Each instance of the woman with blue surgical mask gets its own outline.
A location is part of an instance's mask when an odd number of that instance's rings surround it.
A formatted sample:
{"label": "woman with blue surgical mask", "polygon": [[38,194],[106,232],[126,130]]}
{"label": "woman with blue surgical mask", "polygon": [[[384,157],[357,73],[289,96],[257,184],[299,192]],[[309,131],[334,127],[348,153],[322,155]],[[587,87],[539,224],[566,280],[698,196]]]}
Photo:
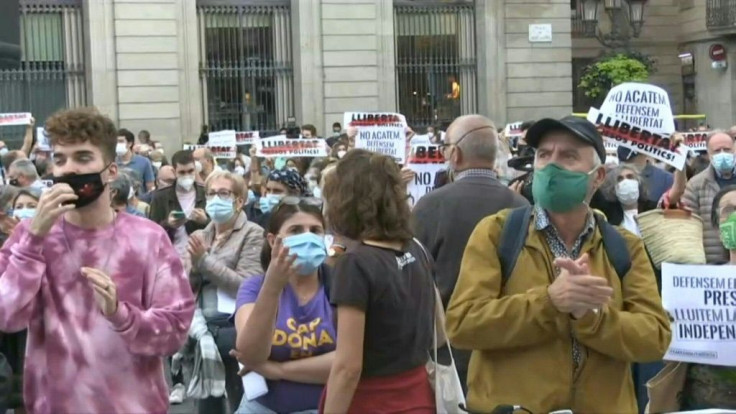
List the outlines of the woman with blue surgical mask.
{"label": "woman with blue surgical mask", "polygon": [[268,224],[271,212],[276,207],[283,197],[288,196],[304,197],[310,195],[308,185],[305,179],[298,172],[288,168],[282,168],[284,169],[271,171],[264,186],[262,186],[263,192],[257,204],[258,212],[249,211],[249,218],[253,221],[265,228]]}
{"label": "woman with blue surgical mask", "polygon": [[40,189],[22,189],[15,198],[13,204],[13,217],[19,220],[35,218],[36,211],[41,193]]}
{"label": "woman with blue surgical mask", "polygon": [[229,353],[235,341],[235,327],[229,319],[235,309],[233,305],[238,289],[243,281],[263,273],[259,255],[264,238],[262,228],[248,220],[242,208],[246,196],[246,184],[242,177],[230,172],[216,170],[205,182],[206,205],[205,210],[211,221],[203,230],[197,231],[190,236],[188,244],[188,256],[191,267],[190,279],[195,285],[201,318],[195,316],[195,321],[200,321],[210,329],[225,368],[225,387],[227,399],[218,394],[199,400],[198,413],[217,414],[232,413],[239,404],[243,391],[241,379],[238,375],[239,368],[237,362]]}
{"label": "woman with blue surgical mask", "polygon": [[235,414],[316,413],[320,397],[329,374],[336,347],[336,331],[332,306],[329,301],[330,279],[329,267],[324,264],[327,254],[325,243],[325,223],[321,211],[321,199],[286,196],[273,210],[266,228],[267,238],[261,251],[261,264],[266,271],[264,275],[247,279],[240,287],[236,302],[235,324],[237,332],[236,349],[233,353],[244,366],[243,372],[250,376],[248,383],[265,379],[266,394],[251,400],[244,398]]}

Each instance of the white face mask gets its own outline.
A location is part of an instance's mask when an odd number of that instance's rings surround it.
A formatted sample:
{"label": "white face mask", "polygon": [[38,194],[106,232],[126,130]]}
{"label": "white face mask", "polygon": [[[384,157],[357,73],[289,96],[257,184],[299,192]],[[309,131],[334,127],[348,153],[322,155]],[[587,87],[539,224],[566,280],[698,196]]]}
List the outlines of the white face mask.
{"label": "white face mask", "polygon": [[125,155],[128,151],[127,144],[123,143],[117,143],[116,148],[116,154],[119,156]]}
{"label": "white face mask", "polygon": [[617,184],[616,189],[616,195],[620,202],[624,205],[630,205],[634,204],[638,201],[639,197],[639,184],[637,180],[631,179],[625,179]]}
{"label": "white face mask", "polygon": [[0,156],[6,155],[9,151],[7,147],[2,147],[4,148],[0,148]]}
{"label": "white face mask", "polygon": [[201,173],[203,169],[203,167],[200,161],[195,161],[195,168],[197,173]]}
{"label": "white face mask", "polygon": [[245,169],[241,166],[236,166],[234,169],[234,173],[241,176],[245,174]]}
{"label": "white face mask", "polygon": [[347,151],[343,150],[341,150],[337,152],[338,159],[339,158],[343,158],[346,154]]}
{"label": "white face mask", "polygon": [[131,187],[128,196],[128,200],[131,200],[135,195],[135,191],[133,187]]}
{"label": "white face mask", "polygon": [[156,169],[160,169],[162,165],[162,162],[152,162],[152,164]]}
{"label": "white face mask", "polygon": [[179,177],[177,180],[177,185],[182,189],[186,191],[190,191],[192,188],[194,184],[195,179],[191,176],[182,176],[184,177]]}

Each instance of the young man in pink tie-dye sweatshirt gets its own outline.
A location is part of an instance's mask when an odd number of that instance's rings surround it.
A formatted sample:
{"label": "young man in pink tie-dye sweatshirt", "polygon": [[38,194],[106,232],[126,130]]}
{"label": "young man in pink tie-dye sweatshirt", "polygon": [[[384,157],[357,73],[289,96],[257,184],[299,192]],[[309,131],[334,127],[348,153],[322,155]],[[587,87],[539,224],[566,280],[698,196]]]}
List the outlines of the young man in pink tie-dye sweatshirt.
{"label": "young man in pink tie-dye sweatshirt", "polygon": [[110,206],[109,183],[116,178],[116,130],[111,120],[90,109],[62,111],[48,119],[45,126],[53,147],[54,185],[41,196],[35,217],[20,223],[0,251],[0,331],[13,332],[29,328],[24,375],[24,398],[29,414],[134,414],[167,413],[168,393],[161,357],[175,353],[185,341],[194,310],[194,298],[182,265],[166,234],[156,223],[124,213],[115,213]]}

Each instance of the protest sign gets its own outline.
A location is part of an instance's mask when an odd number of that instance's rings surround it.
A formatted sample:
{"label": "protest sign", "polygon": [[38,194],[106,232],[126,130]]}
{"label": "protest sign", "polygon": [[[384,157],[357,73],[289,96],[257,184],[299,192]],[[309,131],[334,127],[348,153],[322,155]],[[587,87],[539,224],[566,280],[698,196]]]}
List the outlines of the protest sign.
{"label": "protest sign", "polygon": [[260,138],[259,131],[249,131],[245,132],[236,132],[236,145],[249,145],[254,143],[254,141]]}
{"label": "protest sign", "polygon": [[236,131],[232,130],[222,130],[224,131],[210,132],[208,135],[208,140],[207,145],[211,147],[228,147],[237,145],[236,135]]}
{"label": "protest sign", "polygon": [[416,134],[411,138],[410,143],[412,146],[417,145],[432,145],[431,140],[429,135],[416,135]]}
{"label": "protest sign", "polygon": [[224,158],[231,159],[236,157],[237,153],[237,148],[235,145],[231,146],[216,146],[208,145],[208,149],[212,152],[213,157],[218,158]]}
{"label": "protest sign", "polygon": [[208,146],[204,145],[198,145],[188,144],[184,144],[183,146],[183,150],[188,151],[193,151],[199,148],[205,148]]}
{"label": "protest sign", "polygon": [[406,167],[415,172],[415,178],[409,183],[408,188],[409,198],[412,208],[419,199],[434,189],[434,179],[437,172],[445,169],[445,160],[438,145],[414,145],[411,149],[411,153],[407,161]]}
{"label": "protest sign", "polygon": [[712,131],[702,131],[698,132],[681,132],[684,138],[684,144],[689,147],[693,151],[698,151],[702,152],[707,150],[706,145],[706,139],[708,135],[712,133]]}
{"label": "protest sign", "polygon": [[301,138],[288,138],[284,135],[259,139],[254,142],[256,150],[256,156],[268,158],[285,157],[326,157],[329,153],[329,147],[324,139],[314,138],[307,139]]}
{"label": "protest sign", "polygon": [[32,113],[4,113],[0,115],[0,126],[26,125],[28,125],[31,123]]}
{"label": "protest sign", "polygon": [[36,130],[37,148],[41,151],[51,151],[51,147],[50,140],[46,132],[44,127],[37,127]]}
{"label": "protest sign", "polygon": [[364,149],[389,156],[395,159],[397,163],[402,164],[406,163],[406,129],[407,125],[405,117],[401,114],[389,113],[370,113],[346,112],[344,115],[344,124],[348,127],[353,127],[357,128],[357,135],[355,139],[355,148]]}
{"label": "protest sign", "polygon": [[664,162],[674,167],[679,170],[683,170],[686,160],[686,155],[670,149],[670,141],[669,137],[650,129],[635,126],[618,118],[614,115],[602,112],[594,108],[589,109],[587,120],[599,126],[606,140],[611,140],[619,145],[644,154]]}
{"label": "protest sign", "polygon": [[616,154],[618,149],[618,142],[617,142],[613,140],[607,140],[609,139],[605,140],[604,141],[604,145],[605,149],[608,154]]}
{"label": "protest sign", "polygon": [[504,129],[504,135],[507,137],[519,137],[523,135],[523,133],[521,129],[522,122],[516,122],[508,124],[507,124]]}
{"label": "protest sign", "polygon": [[668,136],[675,132],[674,118],[672,112],[668,95],[662,88],[650,84],[629,82],[615,86],[610,90],[601,106],[600,111],[605,114],[616,118],[627,123],[632,126],[647,130],[664,136]]}
{"label": "protest sign", "polygon": [[679,265],[664,263],[662,267],[662,304],[671,317],[672,339],[665,360],[725,366],[736,366],[736,267],[728,265],[715,266],[703,265]]}

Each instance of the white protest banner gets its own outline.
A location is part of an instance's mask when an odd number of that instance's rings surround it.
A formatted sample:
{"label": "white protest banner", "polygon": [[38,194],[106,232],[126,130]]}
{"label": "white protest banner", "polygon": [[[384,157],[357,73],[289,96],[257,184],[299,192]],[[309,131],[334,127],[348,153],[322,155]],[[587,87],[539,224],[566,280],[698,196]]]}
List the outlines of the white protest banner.
{"label": "white protest banner", "polygon": [[589,109],[587,120],[599,126],[606,140],[611,140],[619,145],[644,154],[668,164],[679,170],[683,170],[686,160],[686,155],[670,149],[670,139],[663,135],[652,130],[632,125],[615,117],[615,115],[605,113],[594,108]]}
{"label": "white protest banner", "polygon": [[617,153],[618,147],[619,146],[617,142],[612,140],[604,140],[604,145],[606,152],[610,154],[614,154]]}
{"label": "white protest banner", "polygon": [[236,157],[237,153],[237,148],[235,145],[231,146],[215,146],[209,145],[207,146],[214,158],[224,158],[231,159]]}
{"label": "white protest banner", "polygon": [[432,145],[431,140],[429,135],[418,135],[416,134],[411,138],[410,143],[412,146],[417,145]]}
{"label": "white protest banner", "polygon": [[204,145],[198,145],[188,144],[184,144],[183,146],[183,150],[188,151],[193,151],[199,148],[205,148],[208,146]]}
{"label": "white protest banner", "polygon": [[288,138],[284,135],[258,139],[254,143],[256,150],[256,156],[267,158],[294,157],[326,157],[329,153],[329,147],[324,139],[314,138],[305,139],[303,138]]}
{"label": "white protest banner", "polygon": [[610,90],[601,106],[600,111],[605,114],[616,118],[634,127],[638,127],[663,136],[668,136],[675,132],[674,120],[667,92],[661,88],[650,84],[629,82],[615,86]]}
{"label": "white protest banner", "polygon": [[736,267],[729,265],[712,266],[706,265],[680,265],[664,263],[662,267],[662,304],[671,317],[672,339],[665,360],[725,366],[736,366]]}
{"label": "white protest banner", "polygon": [[520,136],[524,133],[521,130],[521,128],[522,122],[516,122],[508,124],[507,124],[504,129],[504,135],[507,137],[515,137]]}
{"label": "white protest banner", "polygon": [[407,189],[411,206],[413,207],[419,199],[430,192],[434,189],[434,179],[437,172],[445,169],[445,160],[438,145],[415,145],[411,147],[411,153],[405,166],[415,173],[415,178],[409,184]]}
{"label": "white protest banner", "polygon": [[355,148],[365,149],[392,157],[400,164],[405,164],[406,160],[406,130],[407,124],[404,115],[393,113],[374,113],[346,112],[344,115],[344,126],[357,128],[357,135],[355,139]]}
{"label": "white protest banner", "polygon": [[246,145],[253,144],[256,140],[260,138],[259,131],[248,131],[244,132],[236,132],[236,145]]}
{"label": "white protest banner", "polygon": [[36,127],[37,148],[41,151],[51,151],[51,147],[50,140],[46,132],[44,127]]}
{"label": "white protest banner", "polygon": [[31,123],[32,113],[2,113],[0,116],[0,126],[26,125],[28,125]]}
{"label": "white protest banner", "polygon": [[211,147],[228,147],[237,145],[236,135],[236,131],[232,130],[222,130],[224,131],[210,132],[208,135],[208,141],[207,145]]}
{"label": "white protest banner", "polygon": [[699,132],[681,132],[684,138],[684,144],[688,146],[692,151],[706,151],[706,139],[708,135],[712,133],[712,131],[701,131]]}

